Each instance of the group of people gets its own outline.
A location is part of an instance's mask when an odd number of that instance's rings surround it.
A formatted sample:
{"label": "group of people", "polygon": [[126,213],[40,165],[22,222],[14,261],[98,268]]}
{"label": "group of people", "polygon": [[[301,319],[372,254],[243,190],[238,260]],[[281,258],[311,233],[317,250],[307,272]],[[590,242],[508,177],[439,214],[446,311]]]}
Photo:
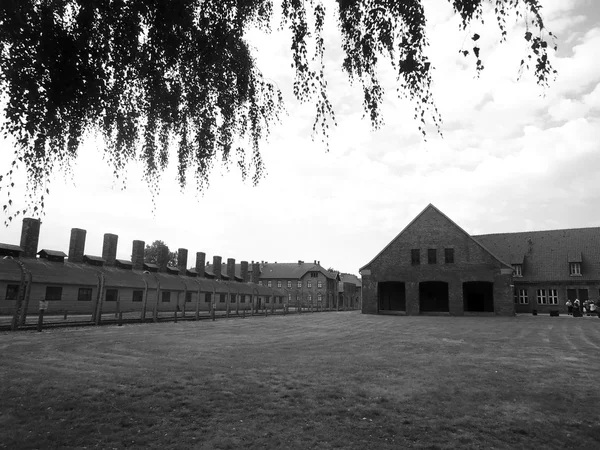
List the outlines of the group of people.
{"label": "group of people", "polygon": [[577,298],[572,302],[569,298],[566,303],[569,315],[575,315],[579,316],[583,315],[587,315],[589,316],[597,314],[600,319],[600,298],[595,301],[589,299],[582,302]]}

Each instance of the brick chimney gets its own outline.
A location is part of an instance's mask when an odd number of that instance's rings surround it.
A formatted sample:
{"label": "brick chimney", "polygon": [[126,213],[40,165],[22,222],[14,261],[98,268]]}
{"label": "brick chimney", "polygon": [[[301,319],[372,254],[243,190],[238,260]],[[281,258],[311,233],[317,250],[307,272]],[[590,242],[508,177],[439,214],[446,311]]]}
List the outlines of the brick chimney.
{"label": "brick chimney", "polygon": [[135,270],[142,271],[144,264],[145,241],[135,240],[134,239],[132,247],[132,269]]}
{"label": "brick chimney", "polygon": [[231,281],[235,281],[235,259],[231,258],[227,258],[227,275]]}
{"label": "brick chimney", "polygon": [[26,257],[35,258],[37,254],[41,221],[39,219],[29,218],[23,218],[20,246],[23,250],[21,256]]}
{"label": "brick chimney", "polygon": [[114,266],[116,263],[116,257],[118,240],[118,236],[107,232],[104,236],[103,244],[102,257],[105,261],[105,266]]}
{"label": "brick chimney", "polygon": [[215,279],[221,279],[221,268],[222,260],[221,256],[213,256],[213,272],[215,276]]}
{"label": "brick chimney", "polygon": [[178,254],[177,261],[179,272],[182,276],[186,274],[187,266],[188,254],[188,250],[183,248],[179,248],[178,250]]}
{"label": "brick chimney", "polygon": [[83,262],[83,258],[85,245],[86,235],[86,230],[76,228],[72,228],[71,232],[68,257],[68,262],[79,263]]}
{"label": "brick chimney", "polygon": [[198,273],[198,277],[205,277],[205,272],[206,256],[204,252],[197,252],[196,255],[196,272]]}
{"label": "brick chimney", "polygon": [[166,245],[162,245],[158,247],[157,263],[159,272],[166,272],[169,260],[169,250],[167,246]]}
{"label": "brick chimney", "polygon": [[244,283],[249,281],[248,266],[248,262],[246,261],[241,261],[241,277]]}
{"label": "brick chimney", "polygon": [[260,275],[260,263],[257,262],[252,264],[252,282],[256,284],[258,283]]}

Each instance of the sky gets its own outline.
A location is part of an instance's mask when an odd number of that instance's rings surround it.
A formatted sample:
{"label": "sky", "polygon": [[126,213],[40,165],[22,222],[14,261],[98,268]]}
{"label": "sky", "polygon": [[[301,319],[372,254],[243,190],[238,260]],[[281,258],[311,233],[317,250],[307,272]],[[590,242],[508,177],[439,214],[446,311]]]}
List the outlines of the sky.
{"label": "sky", "polygon": [[[430,46],[427,51],[434,67],[433,90],[443,120],[442,137],[431,130],[424,142],[413,119],[413,105],[407,100],[396,98],[396,82],[390,69],[382,65],[380,74],[387,94],[382,108],[386,124],[375,131],[363,114],[360,87],[350,84],[341,67],[343,56],[330,1],[325,31],[327,77],[330,96],[339,126],[331,131],[328,150],[319,139],[311,140],[314,106],[299,103],[293,98],[290,39],[286,31],[252,32],[249,37],[264,77],[275,82],[284,94],[287,113],[261,148],[268,175],[255,188],[250,181],[243,182],[236,168],[214,167],[210,187],[199,195],[192,184],[182,192],[176,181],[175,162],[164,173],[155,208],[138,166],[129,165],[125,191],[102,157],[101,143],[89,141],[81,150],[71,178],[59,173],[51,183],[51,196],[45,203],[38,249],[68,250],[71,227],[87,229],[86,254],[101,255],[104,232],[119,235],[118,258],[130,259],[132,240],[162,240],[173,250],[181,247],[189,249],[188,267],[194,266],[195,252],[204,251],[209,262],[214,255],[248,261],[288,262],[318,260],[323,267],[356,274],[431,202],[470,234],[478,234],[600,226],[600,3],[596,0],[541,0],[546,27],[557,36],[558,51],[551,56],[559,76],[547,89],[537,85],[531,72],[524,72],[519,80],[519,63],[525,54],[524,23],[509,22],[508,39],[503,44],[491,11],[486,9],[485,24],[474,23],[463,32],[448,2],[425,0]],[[461,56],[459,50],[468,49],[471,35],[479,33],[484,72],[477,78],[474,59]],[[0,230],[0,242],[19,244],[21,219]],[[16,175],[17,186],[12,196],[16,207],[25,206],[24,172]],[[3,172],[12,159],[12,142],[0,140],[0,166]],[[6,194],[0,191],[0,201],[6,204]]]}

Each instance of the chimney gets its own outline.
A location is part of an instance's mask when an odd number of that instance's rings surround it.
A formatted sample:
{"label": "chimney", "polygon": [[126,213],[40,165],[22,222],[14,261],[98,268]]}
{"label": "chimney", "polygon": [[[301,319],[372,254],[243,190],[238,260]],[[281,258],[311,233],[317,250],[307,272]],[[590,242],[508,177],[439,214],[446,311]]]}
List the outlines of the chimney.
{"label": "chimney", "polygon": [[159,272],[166,272],[169,259],[169,250],[167,246],[165,245],[161,245],[158,249],[157,261],[158,269]]}
{"label": "chimney", "polygon": [[205,253],[201,252],[197,252],[196,255],[196,266],[195,268],[198,274],[198,277],[204,277],[205,275],[205,260],[206,256]]}
{"label": "chimney", "polygon": [[102,257],[105,261],[105,266],[114,266],[116,263],[116,257],[118,240],[118,236],[107,232],[104,236],[103,244]]}
{"label": "chimney", "polygon": [[231,281],[235,281],[235,259],[231,258],[227,258],[227,275]]}
{"label": "chimney", "polygon": [[302,265],[304,262],[300,260],[298,260],[298,265]]}
{"label": "chimney", "polygon": [[178,250],[177,263],[180,275],[184,275],[186,274],[187,266],[188,254],[188,250],[183,248],[179,248]]}
{"label": "chimney", "polygon": [[256,262],[258,263],[253,263],[252,268],[252,282],[256,284],[258,284],[259,279],[260,275],[260,263]]}
{"label": "chimney", "polygon": [[317,264],[318,265],[320,265],[320,261],[318,259]]}
{"label": "chimney", "polygon": [[244,283],[249,281],[248,266],[248,262],[246,261],[241,261],[241,277]]}
{"label": "chimney", "polygon": [[221,256],[213,256],[213,272],[217,280],[221,279],[221,268],[222,260]]}
{"label": "chimney", "polygon": [[132,269],[135,270],[142,271],[144,264],[145,241],[135,240],[134,239],[132,247]]}
{"label": "chimney", "polygon": [[86,235],[86,230],[81,229],[77,228],[72,228],[71,232],[68,257],[68,262],[79,263],[83,262],[83,258],[85,245]]}
{"label": "chimney", "polygon": [[39,219],[29,218],[23,218],[20,246],[23,250],[21,256],[25,257],[36,258],[37,252],[41,222]]}

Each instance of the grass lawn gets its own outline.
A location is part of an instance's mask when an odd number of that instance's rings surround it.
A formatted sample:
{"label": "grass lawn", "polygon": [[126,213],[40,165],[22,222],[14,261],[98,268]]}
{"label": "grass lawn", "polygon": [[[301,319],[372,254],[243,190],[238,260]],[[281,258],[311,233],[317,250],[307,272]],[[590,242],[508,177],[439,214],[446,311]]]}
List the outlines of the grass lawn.
{"label": "grass lawn", "polygon": [[538,316],[500,317],[405,317],[361,315],[358,311],[224,320],[60,329],[35,332],[0,333],[0,448],[309,448],[374,449],[397,448],[555,448],[600,449],[600,319]]}

